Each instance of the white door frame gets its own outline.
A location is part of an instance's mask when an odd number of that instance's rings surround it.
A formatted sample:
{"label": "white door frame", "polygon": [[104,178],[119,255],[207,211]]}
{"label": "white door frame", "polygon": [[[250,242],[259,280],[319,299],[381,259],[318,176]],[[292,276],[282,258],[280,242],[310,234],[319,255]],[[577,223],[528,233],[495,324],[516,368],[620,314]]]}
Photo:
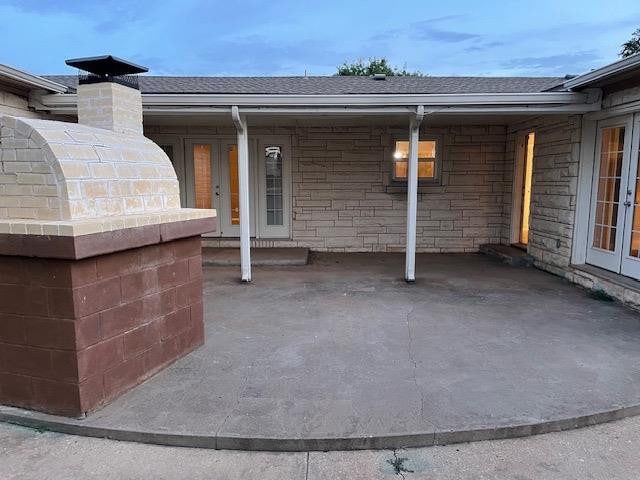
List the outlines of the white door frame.
{"label": "white door frame", "polygon": [[212,193],[212,208],[216,209],[218,223],[218,227],[215,232],[208,233],[203,236],[217,237],[221,236],[221,214],[222,210],[221,199],[219,192],[221,178],[220,173],[220,156],[218,139],[211,136],[189,136],[184,138],[184,144],[185,184],[186,204],[189,208],[193,208],[195,204],[195,178],[192,151],[195,144],[207,144],[211,145]]}
{"label": "white door frame", "polygon": [[[228,163],[227,150],[230,145],[237,145],[237,137],[217,137],[220,162],[220,212],[219,210],[221,236],[228,237],[240,237],[240,225],[232,225],[231,220],[231,197],[229,177],[229,167]],[[249,177],[250,217],[250,236],[255,238],[258,234],[256,219],[256,195],[258,182],[257,175],[257,167],[255,159],[255,141],[249,138]]]}
{"label": "white door frame", "polygon": [[[258,184],[257,213],[258,230],[262,238],[291,238],[291,219],[292,215],[291,202],[291,185],[292,181],[291,176],[291,158],[290,137],[285,135],[256,135],[257,145],[255,155],[257,170],[256,176]],[[283,203],[283,225],[277,226],[267,224],[266,177],[266,163],[265,148],[269,146],[278,146],[281,148],[282,162],[282,177],[283,183],[282,187]]]}
{"label": "white door frame", "polygon": [[630,256],[634,213],[635,208],[636,188],[636,181],[640,159],[640,113],[636,113],[633,118],[633,136],[631,140],[631,148],[629,154],[630,160],[627,189],[629,193],[624,200],[631,203],[625,208],[625,218],[624,223],[625,227],[623,240],[620,273],[624,275],[640,279],[640,258]]}
{"label": "white door frame", "polygon": [[[633,125],[633,115],[624,115],[601,120],[597,123],[592,180],[588,236],[587,243],[586,262],[614,272],[620,272],[621,255],[623,240],[625,220],[625,209],[623,205],[626,195],[630,161],[631,137]],[[625,126],[625,133],[619,192],[619,204],[617,213],[615,246],[613,251],[606,250],[593,247],[594,223],[595,219],[601,154],[600,156],[602,138],[601,133],[605,128]]]}

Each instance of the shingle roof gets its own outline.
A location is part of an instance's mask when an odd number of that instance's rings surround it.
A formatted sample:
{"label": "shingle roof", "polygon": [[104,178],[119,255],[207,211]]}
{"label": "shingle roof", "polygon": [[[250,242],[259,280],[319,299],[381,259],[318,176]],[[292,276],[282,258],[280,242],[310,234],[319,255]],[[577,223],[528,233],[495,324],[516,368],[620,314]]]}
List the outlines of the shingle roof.
{"label": "shingle roof", "polygon": [[[142,93],[188,94],[260,94],[283,95],[337,95],[360,94],[446,94],[469,93],[532,93],[545,91],[560,86],[565,79],[553,77],[388,77],[384,80],[375,80],[369,77],[343,76],[302,77],[191,77],[157,76],[140,75],[139,80]],[[77,77],[72,75],[43,75],[47,79],[73,87],[77,86]]]}

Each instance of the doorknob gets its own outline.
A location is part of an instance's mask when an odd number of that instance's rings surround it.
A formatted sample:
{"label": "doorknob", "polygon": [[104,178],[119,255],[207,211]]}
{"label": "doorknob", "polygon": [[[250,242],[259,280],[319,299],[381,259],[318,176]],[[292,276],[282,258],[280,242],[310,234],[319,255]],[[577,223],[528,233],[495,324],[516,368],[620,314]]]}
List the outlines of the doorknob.
{"label": "doorknob", "polygon": [[216,185],[215,188],[215,195],[218,196],[219,196],[219,185]]}

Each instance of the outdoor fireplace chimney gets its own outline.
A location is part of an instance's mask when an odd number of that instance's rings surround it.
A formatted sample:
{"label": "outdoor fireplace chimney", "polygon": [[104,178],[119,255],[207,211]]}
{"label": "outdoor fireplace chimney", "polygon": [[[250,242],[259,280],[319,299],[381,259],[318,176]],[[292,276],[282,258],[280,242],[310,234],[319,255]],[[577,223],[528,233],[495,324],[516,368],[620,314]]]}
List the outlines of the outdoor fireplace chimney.
{"label": "outdoor fireplace chimney", "polygon": [[95,57],[91,57],[66,60],[66,64],[87,73],[79,73],[77,94],[78,122],[84,125],[106,129],[119,133],[139,135],[143,134],[142,117],[142,103],[137,74],[147,72],[147,68],[129,62],[110,55]]}

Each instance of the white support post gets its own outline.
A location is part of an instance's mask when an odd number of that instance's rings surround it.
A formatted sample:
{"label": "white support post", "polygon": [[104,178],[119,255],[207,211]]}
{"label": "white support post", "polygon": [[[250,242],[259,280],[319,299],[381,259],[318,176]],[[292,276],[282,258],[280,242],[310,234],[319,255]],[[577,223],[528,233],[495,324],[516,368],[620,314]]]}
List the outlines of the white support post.
{"label": "white support post", "polygon": [[249,160],[248,133],[246,119],[240,116],[237,106],[232,106],[232,116],[237,132],[238,154],[239,199],[240,233],[241,277],[242,282],[251,282],[250,238],[250,218],[249,173]]}
{"label": "white support post", "polygon": [[415,282],[416,231],[417,215],[418,166],[419,129],[424,113],[424,107],[419,105],[415,117],[410,120],[409,152],[407,182],[407,219],[406,242],[405,277],[405,282]]}

